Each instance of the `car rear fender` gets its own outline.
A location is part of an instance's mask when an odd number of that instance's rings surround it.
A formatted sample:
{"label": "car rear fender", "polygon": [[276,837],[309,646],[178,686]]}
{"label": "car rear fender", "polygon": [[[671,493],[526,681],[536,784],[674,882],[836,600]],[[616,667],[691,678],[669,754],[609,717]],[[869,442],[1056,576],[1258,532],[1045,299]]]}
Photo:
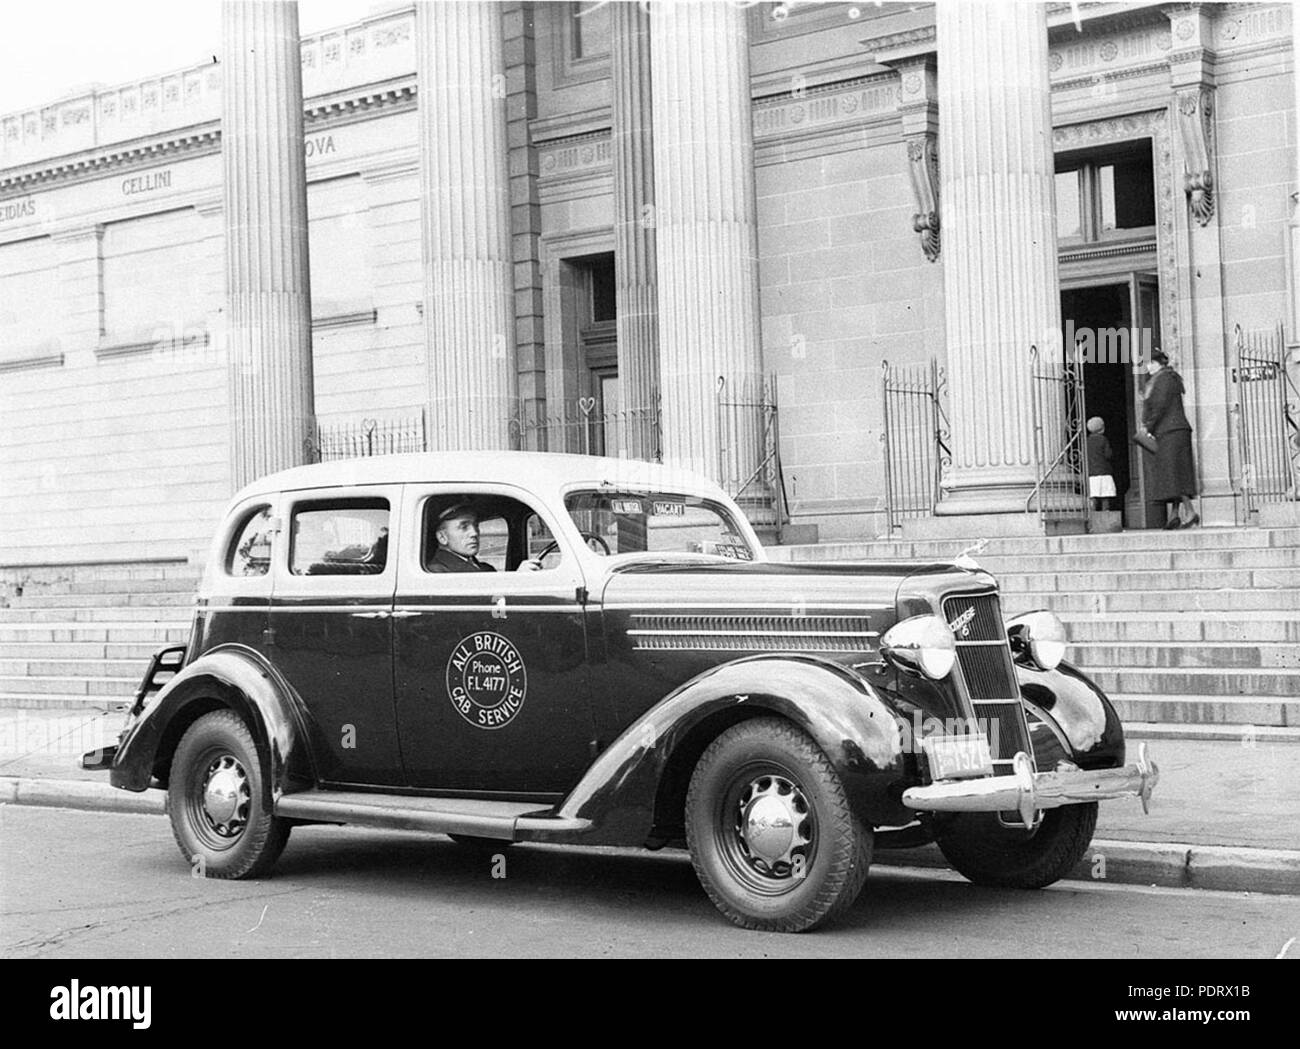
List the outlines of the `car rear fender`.
{"label": "car rear fender", "polygon": [[641,844],[662,834],[672,838],[680,827],[686,788],[696,761],[714,738],[733,724],[750,717],[777,716],[794,723],[814,739],[834,765],[861,820],[871,824],[911,820],[895,796],[903,772],[904,734],[886,702],[859,675],[839,665],[807,656],[766,654],[744,658],[714,667],[675,690],[625,730],[598,758],[561,806],[558,815],[589,821],[590,828],[582,840],[594,844]]}
{"label": "car rear fender", "polygon": [[144,791],[155,777],[166,786],[172,755],[184,732],[196,719],[213,710],[232,709],[241,715],[256,740],[267,780],[276,798],[291,778],[315,782],[299,701],[290,688],[264,658],[251,649],[234,645],[212,650],[192,662],[166,684],[127,727],[114,758],[110,779],[114,786],[133,791]]}

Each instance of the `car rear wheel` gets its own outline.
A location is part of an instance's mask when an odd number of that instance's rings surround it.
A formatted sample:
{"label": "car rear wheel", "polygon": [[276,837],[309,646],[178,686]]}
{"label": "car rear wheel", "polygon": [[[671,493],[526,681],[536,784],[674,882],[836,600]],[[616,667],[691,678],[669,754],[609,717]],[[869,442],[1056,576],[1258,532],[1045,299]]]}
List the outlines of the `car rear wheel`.
{"label": "car rear wheel", "polygon": [[701,884],[719,910],[733,923],[747,929],[784,932],[805,932],[838,917],[853,904],[864,883],[872,856],[872,832],[854,816],[839,775],[816,743],[790,723],[772,717],[743,721],[720,734],[702,755],[692,775],[686,803],[686,835],[691,858]]}
{"label": "car rear wheel", "polygon": [[256,877],[267,872],[281,853],[290,833],[290,822],[274,816],[269,786],[264,780],[255,741],[240,717],[231,710],[219,710],[200,717],[184,734],[174,754],[169,785],[167,807],[175,841],[197,875],[225,879]]}
{"label": "car rear wheel", "polygon": [[946,821],[936,836],[940,849],[954,868],[975,884],[987,886],[1028,889],[1042,888],[1068,875],[1087,851],[1095,829],[1099,805],[1094,802],[1059,807],[1045,811],[1039,824],[1034,830],[1002,826],[995,813],[959,814]]}

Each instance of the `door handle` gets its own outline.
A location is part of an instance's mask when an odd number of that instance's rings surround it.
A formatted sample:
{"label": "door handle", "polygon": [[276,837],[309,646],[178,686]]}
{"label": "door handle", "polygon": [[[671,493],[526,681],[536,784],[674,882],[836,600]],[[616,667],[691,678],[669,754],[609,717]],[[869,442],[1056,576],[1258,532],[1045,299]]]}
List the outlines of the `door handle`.
{"label": "door handle", "polygon": [[380,610],[379,611],[363,612],[355,612],[350,615],[355,618],[376,619],[389,618],[392,614],[389,610]]}
{"label": "door handle", "polygon": [[421,615],[421,611],[411,610],[398,610],[391,613],[391,618],[398,619],[403,619]]}

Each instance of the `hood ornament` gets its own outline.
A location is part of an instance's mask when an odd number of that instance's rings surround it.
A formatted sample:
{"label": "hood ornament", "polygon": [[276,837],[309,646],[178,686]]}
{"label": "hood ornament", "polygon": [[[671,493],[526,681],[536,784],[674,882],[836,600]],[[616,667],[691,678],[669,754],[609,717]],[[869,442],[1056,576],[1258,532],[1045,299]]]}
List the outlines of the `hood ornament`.
{"label": "hood ornament", "polygon": [[987,546],[990,540],[986,537],[979,540],[959,553],[954,562],[958,567],[974,571],[983,569],[973,557],[978,554]]}

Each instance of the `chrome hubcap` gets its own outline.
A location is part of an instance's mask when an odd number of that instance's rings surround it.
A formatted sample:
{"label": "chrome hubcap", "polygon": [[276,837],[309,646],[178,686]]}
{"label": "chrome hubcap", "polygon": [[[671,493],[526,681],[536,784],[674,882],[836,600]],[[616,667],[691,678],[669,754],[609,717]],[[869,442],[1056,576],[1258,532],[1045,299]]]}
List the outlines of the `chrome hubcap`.
{"label": "chrome hubcap", "polygon": [[224,837],[234,837],[242,831],[247,820],[251,797],[246,772],[232,755],[224,755],[209,766],[204,783],[202,795],[202,811],[213,830]]}
{"label": "chrome hubcap", "polygon": [[762,873],[773,875],[788,875],[807,854],[811,841],[811,820],[808,803],[798,786],[782,776],[766,775],[753,780],[740,796],[737,829],[742,851],[751,864]]}

